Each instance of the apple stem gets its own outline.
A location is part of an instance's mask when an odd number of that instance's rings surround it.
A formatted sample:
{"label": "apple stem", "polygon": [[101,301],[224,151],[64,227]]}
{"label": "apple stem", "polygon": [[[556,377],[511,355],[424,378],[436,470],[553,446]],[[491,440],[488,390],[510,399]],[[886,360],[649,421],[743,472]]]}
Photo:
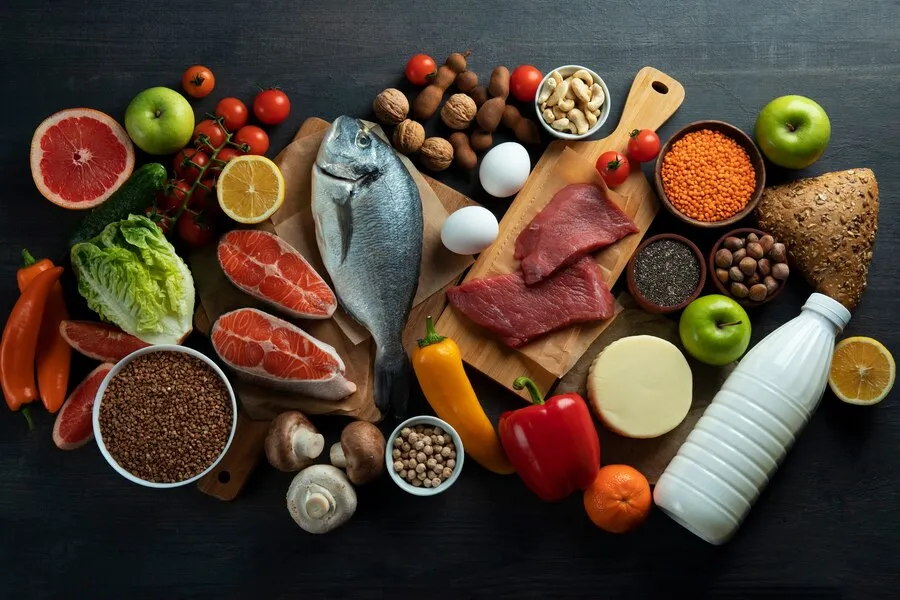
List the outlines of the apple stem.
{"label": "apple stem", "polygon": [[788,131],[793,132],[797,129],[796,128],[792,123],[786,123],[786,128],[787,126]]}
{"label": "apple stem", "polygon": [[739,325],[743,322],[741,320],[737,320],[739,321],[735,321],[726,323],[717,323],[717,328],[722,328],[732,326]]}

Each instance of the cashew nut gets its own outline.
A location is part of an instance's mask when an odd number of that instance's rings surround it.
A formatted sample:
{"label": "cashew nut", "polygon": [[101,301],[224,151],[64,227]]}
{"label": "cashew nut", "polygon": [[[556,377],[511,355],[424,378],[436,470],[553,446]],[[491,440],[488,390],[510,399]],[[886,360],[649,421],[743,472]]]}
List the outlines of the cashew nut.
{"label": "cashew nut", "polygon": [[589,126],[589,127],[593,127],[598,121],[598,116],[594,112],[588,111],[584,113]]}
{"label": "cashew nut", "polygon": [[581,80],[589,87],[593,85],[593,79],[591,75],[587,70],[583,69],[579,69],[571,75],[572,78]]}
{"label": "cashew nut", "polygon": [[570,89],[577,100],[586,103],[591,101],[592,97],[591,88],[580,79],[573,78],[570,85]]}
{"label": "cashew nut", "polygon": [[554,120],[555,120],[567,117],[566,116],[567,111],[565,111],[561,110],[559,105],[556,106],[552,107],[551,111],[552,110],[554,114]]}
{"label": "cashew nut", "polygon": [[555,71],[552,71],[550,75],[551,79],[555,81],[554,88],[559,84],[563,82],[563,78],[559,72],[554,70]]}
{"label": "cashew nut", "polygon": [[560,101],[557,105],[561,111],[566,112],[572,110],[575,106],[575,99],[565,98]]}
{"label": "cashew nut", "polygon": [[598,110],[605,100],[605,96],[603,90],[599,84],[594,84],[590,87],[591,97],[587,104],[587,108],[591,111]]}
{"label": "cashew nut", "polygon": [[552,78],[546,81],[537,99],[539,104],[542,104],[546,102],[554,90],[557,86],[557,81]]}
{"label": "cashew nut", "polygon": [[561,118],[551,123],[551,127],[556,130],[564,132],[569,132],[572,128],[570,121],[566,118]]}
{"label": "cashew nut", "polygon": [[554,110],[548,108],[543,110],[542,115],[543,118],[546,123],[551,124],[555,119],[556,121],[556,116]]}
{"label": "cashew nut", "polygon": [[566,114],[569,121],[575,125],[577,135],[580,135],[586,133],[590,127],[583,112],[577,108],[573,108]]}
{"label": "cashew nut", "polygon": [[570,85],[569,80],[564,80],[563,82],[559,83],[550,96],[547,101],[547,106],[553,106],[557,104],[566,97]]}

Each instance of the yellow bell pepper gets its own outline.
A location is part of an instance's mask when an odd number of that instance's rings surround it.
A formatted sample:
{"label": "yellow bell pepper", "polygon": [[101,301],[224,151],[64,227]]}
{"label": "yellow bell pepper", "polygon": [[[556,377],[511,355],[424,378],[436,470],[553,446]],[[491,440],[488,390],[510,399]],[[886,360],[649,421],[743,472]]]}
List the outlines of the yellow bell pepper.
{"label": "yellow bell pepper", "polygon": [[458,346],[452,339],[437,335],[431,316],[426,319],[426,334],[412,353],[412,365],[425,397],[438,416],[449,423],[458,433],[462,441],[466,454],[494,473],[501,474],[510,474],[515,472],[514,468],[506,457],[494,427],[482,408],[465,372]]}

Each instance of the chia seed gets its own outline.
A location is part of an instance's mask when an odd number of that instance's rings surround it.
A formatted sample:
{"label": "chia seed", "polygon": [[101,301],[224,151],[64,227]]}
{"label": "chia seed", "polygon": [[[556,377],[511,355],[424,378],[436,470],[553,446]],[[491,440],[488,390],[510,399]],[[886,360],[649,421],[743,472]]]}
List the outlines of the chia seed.
{"label": "chia seed", "polygon": [[692,295],[700,281],[700,266],[697,258],[692,249],[684,243],[670,239],[662,239],[647,246],[641,251],[635,261],[634,280],[638,292],[649,302],[661,307],[671,307],[682,303]]}

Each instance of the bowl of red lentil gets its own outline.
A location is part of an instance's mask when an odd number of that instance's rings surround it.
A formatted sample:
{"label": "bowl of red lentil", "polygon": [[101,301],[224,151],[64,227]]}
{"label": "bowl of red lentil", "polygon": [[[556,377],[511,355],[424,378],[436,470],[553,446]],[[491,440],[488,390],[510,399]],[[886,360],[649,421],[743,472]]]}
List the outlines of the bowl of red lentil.
{"label": "bowl of red lentil", "polygon": [[232,442],[237,424],[237,405],[234,392],[224,372],[210,359],[196,350],[176,345],[159,345],[140,349],[125,357],[111,369],[99,387],[92,414],[94,434],[101,453],[114,470],[131,482],[154,488],[175,488],[195,482],[214,469],[224,456]]}
{"label": "bowl of red lentil", "polygon": [[691,123],[679,130],[668,140],[659,153],[655,167],[655,185],[662,204],[678,219],[688,224],[703,228],[718,228],[732,225],[752,212],[760,200],[765,184],[765,167],[761,153],[748,135],[736,127],[725,122],[708,120]]}

